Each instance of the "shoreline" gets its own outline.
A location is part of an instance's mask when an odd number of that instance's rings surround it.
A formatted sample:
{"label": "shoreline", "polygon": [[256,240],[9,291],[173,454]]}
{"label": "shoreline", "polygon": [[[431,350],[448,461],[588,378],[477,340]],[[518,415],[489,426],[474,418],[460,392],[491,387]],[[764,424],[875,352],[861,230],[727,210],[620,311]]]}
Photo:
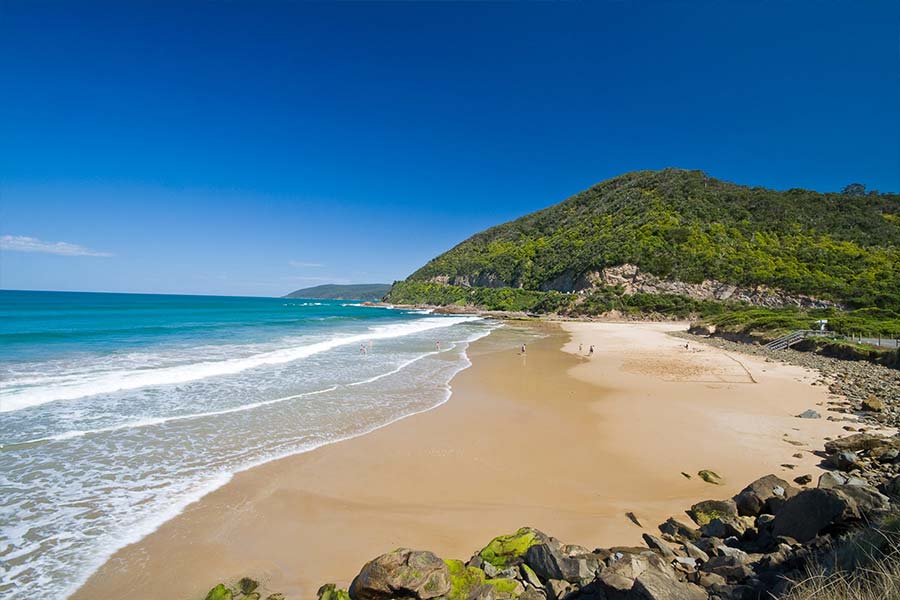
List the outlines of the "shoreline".
{"label": "shoreline", "polygon": [[[288,593],[288,597],[312,596],[317,586],[330,580],[345,586],[360,564],[394,545],[426,547],[455,558],[462,547],[466,553],[500,533],[527,524],[585,545],[639,542],[641,533],[655,528],[655,516],[667,511],[678,514],[693,501],[734,491],[751,479],[719,466],[728,484],[718,487],[684,477],[677,471],[665,474],[665,510],[650,503],[632,502],[628,508],[614,495],[628,489],[632,498],[644,498],[652,491],[638,481],[627,480],[604,499],[604,509],[586,492],[578,474],[590,473],[588,463],[576,461],[566,469],[572,481],[556,478],[563,492],[535,494],[545,505],[527,506],[510,502],[502,491],[517,490],[516,480],[495,467],[509,467],[501,462],[476,475],[470,490],[441,489],[441,493],[403,502],[416,488],[400,477],[385,481],[348,481],[349,474],[365,479],[367,472],[347,460],[370,460],[380,452],[389,456],[376,466],[426,467],[428,458],[409,456],[398,437],[408,436],[450,472],[459,466],[481,468],[485,454],[460,452],[460,439],[452,438],[443,445],[414,438],[427,429],[431,435],[447,431],[447,420],[466,428],[465,410],[480,406],[479,420],[493,418],[501,425],[512,413],[519,428],[547,428],[541,419],[555,418],[575,407],[576,418],[563,424],[560,435],[573,427],[585,437],[596,435],[604,417],[595,397],[621,393],[598,385],[609,378],[588,365],[604,364],[607,371],[619,368],[611,362],[570,356],[579,336],[603,326],[601,323],[528,324],[551,333],[548,338],[529,346],[528,359],[552,362],[553,373],[541,373],[556,387],[543,390],[544,396],[551,396],[561,382],[583,401],[567,407],[534,405],[538,394],[525,401],[492,398],[482,379],[496,376],[497,367],[517,367],[507,351],[490,350],[488,342],[497,332],[470,345],[469,366],[451,380],[454,402],[445,402],[425,412],[407,416],[362,435],[266,463],[235,474],[229,482],[195,502],[140,541],[116,552],[71,598],[151,597],[147,584],[157,577],[173,577],[184,584],[177,592],[187,598],[204,594],[212,581],[247,573],[258,575],[265,585]],[[321,560],[310,573],[310,557],[295,564],[283,557],[294,547],[281,530],[290,529],[300,539],[339,547],[329,567]],[[566,452],[554,452],[547,461],[538,457],[514,475],[535,478],[558,467]],[[435,511],[480,516],[483,520],[460,536],[446,530],[456,520],[442,513],[436,520]],[[651,346],[664,337],[677,346],[681,342],[659,331],[672,325],[606,325],[613,330],[628,327],[651,332]],[[802,399],[807,405],[815,397],[824,402],[826,393],[796,380],[790,386],[810,392]],[[368,547],[359,540],[334,542],[328,538],[343,529],[365,537]],[[345,519],[310,535],[318,524],[296,522],[309,518]],[[819,437],[840,432],[837,423],[819,421]],[[642,530],[624,519],[625,510],[645,516]],[[588,536],[580,535],[589,518],[605,523]],[[654,374],[626,372],[619,375],[633,383]],[[803,370],[768,364],[768,370],[789,370],[785,383]],[[700,381],[701,386],[740,386],[738,381]],[[615,459],[641,472],[629,452]],[[228,551],[228,559],[210,561],[205,552]],[[442,477],[421,473],[433,485],[442,486]],[[765,463],[758,474],[776,470],[776,464]],[[609,446],[591,458],[615,455]],[[403,491],[399,502],[386,488]],[[778,451],[786,456],[796,449],[786,445]],[[568,451],[590,451],[575,443]],[[617,432],[607,427],[606,435],[615,439]],[[516,385],[500,377],[499,386]],[[577,424],[590,416],[589,427]],[[528,522],[526,515],[547,522]],[[497,450],[497,446],[488,444],[481,450]],[[547,367],[532,365],[527,373]],[[531,443],[517,446],[526,453]],[[406,535],[392,535],[399,527]],[[678,380],[663,383],[669,389]],[[484,521],[485,512],[494,517]],[[351,520],[356,527],[343,526]]]}

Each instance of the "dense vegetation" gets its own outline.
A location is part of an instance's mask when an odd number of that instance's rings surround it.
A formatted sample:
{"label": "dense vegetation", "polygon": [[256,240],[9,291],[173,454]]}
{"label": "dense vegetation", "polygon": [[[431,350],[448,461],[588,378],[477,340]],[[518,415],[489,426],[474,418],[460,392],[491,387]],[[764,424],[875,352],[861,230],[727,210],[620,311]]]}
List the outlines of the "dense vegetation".
{"label": "dense vegetation", "polygon": [[348,300],[379,301],[390,291],[391,286],[387,284],[352,284],[348,285],[326,284],[297,290],[287,295],[284,298],[323,299]]}
{"label": "dense vegetation", "polygon": [[[700,171],[668,170],[629,173],[604,182],[551,207],[475,235],[413,273],[404,285],[394,286],[390,300],[397,302],[429,302],[436,295],[487,306],[509,305],[532,310],[542,302],[557,303],[558,297],[526,293],[552,290],[571,291],[580,275],[629,262],[654,275],[692,283],[712,279],[745,286],[765,285],[840,302],[854,308],[871,307],[900,311],[900,194],[867,193],[849,185],[845,192],[824,194],[796,188],[784,192],[741,186],[711,178]],[[502,291],[438,289],[411,284],[440,280],[493,288],[516,288]],[[650,300],[615,300],[628,308]],[[596,308],[607,306],[609,298],[602,297]]]}

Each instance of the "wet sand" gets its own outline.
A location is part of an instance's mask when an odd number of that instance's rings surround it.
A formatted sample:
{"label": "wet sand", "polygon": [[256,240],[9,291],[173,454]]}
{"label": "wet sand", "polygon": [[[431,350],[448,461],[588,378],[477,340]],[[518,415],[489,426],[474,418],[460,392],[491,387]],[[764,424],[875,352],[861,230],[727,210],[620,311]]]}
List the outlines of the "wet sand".
{"label": "wet sand", "polygon": [[[818,459],[809,452],[822,446],[824,437],[842,435],[841,423],[792,417],[810,407],[826,415],[827,388],[810,385],[816,375],[799,368],[699,345],[684,350],[684,342],[664,333],[684,326],[662,324],[542,323],[526,326],[547,336],[528,344],[526,356],[518,353],[523,325],[512,325],[474,343],[468,351],[473,365],[452,380],[453,395],[446,404],[363,436],[244,471],[141,541],[117,552],[73,597],[78,600],[173,598],[202,598],[211,586],[247,575],[262,580],[264,591],[283,591],[288,600],[314,598],[318,586],[329,581],[346,587],[366,560],[400,546],[432,550],[442,557],[465,559],[495,536],[529,524],[565,541],[593,548],[640,543],[640,535],[672,515],[687,519],[682,511],[700,499],[729,497],[758,476],[773,472],[788,480],[806,472],[816,477]],[[723,477],[722,485],[711,485],[696,477],[700,469],[711,469]],[[596,346],[592,357],[577,354],[578,344]],[[633,524],[624,513],[633,512],[646,529]]]}

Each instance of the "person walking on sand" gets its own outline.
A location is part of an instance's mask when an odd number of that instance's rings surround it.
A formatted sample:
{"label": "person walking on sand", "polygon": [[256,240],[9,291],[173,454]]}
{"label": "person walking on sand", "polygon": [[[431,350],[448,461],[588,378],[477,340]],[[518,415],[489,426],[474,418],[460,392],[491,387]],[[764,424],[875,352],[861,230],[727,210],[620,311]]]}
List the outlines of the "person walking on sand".
{"label": "person walking on sand", "polygon": [[524,355],[526,354],[526,344],[523,343],[521,347],[521,354]]}
{"label": "person walking on sand", "polygon": [[589,349],[588,356],[592,356],[594,352],[594,345],[590,345]]}

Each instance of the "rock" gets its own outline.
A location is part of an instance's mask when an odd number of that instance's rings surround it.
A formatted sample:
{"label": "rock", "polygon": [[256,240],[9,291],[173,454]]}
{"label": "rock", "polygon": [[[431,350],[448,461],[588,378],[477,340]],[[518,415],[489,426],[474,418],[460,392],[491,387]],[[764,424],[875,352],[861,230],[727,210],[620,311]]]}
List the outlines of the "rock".
{"label": "rock", "polygon": [[773,525],[773,535],[791,537],[800,542],[807,542],[815,537],[828,526],[851,518],[858,518],[859,514],[854,501],[836,490],[815,488],[802,491],[786,502],[776,516]]}
{"label": "rock", "polygon": [[703,571],[719,575],[729,581],[742,581],[751,575],[752,571],[748,565],[743,561],[741,557],[735,556],[722,555],[713,557],[701,567]]}
{"label": "rock", "polygon": [[694,504],[688,512],[689,516],[700,526],[707,524],[713,519],[721,517],[732,516],[737,516],[737,507],[734,500],[707,500]]}
{"label": "rock", "polygon": [[807,410],[797,415],[798,418],[809,419],[821,419],[821,414],[816,411],[812,409],[807,409]]}
{"label": "rock", "polygon": [[844,471],[849,471],[856,467],[859,462],[859,458],[855,451],[844,450],[829,455],[827,459],[828,463],[838,469]]}
{"label": "rock", "polygon": [[847,483],[849,478],[845,475],[837,472],[827,471],[820,476],[817,487],[824,489],[833,489],[833,488]]}
{"label": "rock", "polygon": [[673,518],[669,518],[662,524],[658,528],[661,533],[668,535],[677,540],[695,540],[699,538],[700,534],[698,530],[688,526]]}
{"label": "rock", "polygon": [[900,474],[889,481],[884,483],[882,487],[883,492],[888,495],[896,498],[900,498]]}
{"label": "rock", "polygon": [[498,568],[503,568],[519,564],[528,549],[535,544],[546,542],[550,539],[544,533],[529,527],[525,527],[512,534],[496,537],[477,554],[483,561],[489,563]]}
{"label": "rock", "polygon": [[695,545],[690,542],[684,542],[682,546],[687,556],[695,559],[702,562],[705,562],[709,560],[709,555]]}
{"label": "rock", "polygon": [[721,481],[721,477],[716,473],[710,470],[705,470],[705,469],[698,472],[698,476],[704,481],[711,484],[719,485]]}
{"label": "rock", "polygon": [[546,592],[542,589],[532,588],[527,588],[518,598],[518,600],[547,600]]}
{"label": "rock", "polygon": [[741,537],[750,525],[742,521],[740,517],[728,516],[714,518],[700,528],[701,533],[706,537],[713,537],[724,538],[732,536]]}
{"label": "rock", "polygon": [[521,575],[522,580],[528,584],[536,588],[542,588],[543,584],[540,579],[534,571],[527,565],[523,563],[520,567]]}
{"label": "rock", "polygon": [[348,592],[342,589],[338,589],[334,584],[329,583],[320,587],[317,593],[318,600],[351,600]]}
{"label": "rock", "polygon": [[753,482],[747,486],[738,494],[734,498],[738,513],[743,516],[755,516],[763,512],[775,514],[788,498],[796,494],[797,490],[786,481],[773,474],[769,474]]}
{"label": "rock", "polygon": [[265,600],[285,600],[284,594],[280,593],[274,593],[267,596]]}
{"label": "rock", "polygon": [[428,600],[448,594],[451,590],[450,573],[446,563],[430,552],[402,548],[380,556],[366,564],[350,585],[349,595],[354,600],[380,600],[403,599]]}
{"label": "rock", "polygon": [[825,444],[825,449],[826,453],[831,454],[842,451],[851,451],[855,452],[872,450],[872,449],[884,446],[896,447],[897,443],[894,439],[867,433],[859,433],[830,441]]}
{"label": "rock", "polygon": [[703,572],[699,574],[698,580],[698,584],[706,588],[714,586],[723,586],[727,583],[724,577],[715,573]]}
{"label": "rock", "polygon": [[524,561],[541,579],[546,580],[554,579],[572,582],[579,582],[584,579],[591,578],[602,568],[602,559],[599,555],[586,554],[571,556],[564,556],[559,546],[551,542],[541,543],[530,547],[525,554]]}
{"label": "rock", "polygon": [[808,474],[804,474],[793,479],[793,481],[799,485],[805,485],[809,484],[812,480],[812,476]]}
{"label": "rock", "polygon": [[635,581],[631,591],[632,597],[649,600],[707,600],[708,596],[704,590],[695,584],[679,581],[672,573],[650,568],[641,573]]}
{"label": "rock", "polygon": [[575,588],[573,586],[569,581],[554,579],[552,579],[547,582],[546,590],[551,598],[562,599]]}
{"label": "rock", "polygon": [[890,502],[888,497],[880,493],[876,488],[866,485],[845,485],[832,488],[845,494],[853,499],[862,515],[886,510],[890,507]]}
{"label": "rock", "polygon": [[233,592],[224,585],[220,583],[210,590],[205,599],[206,600],[232,600],[233,596]]}
{"label": "rock", "polygon": [[869,395],[862,403],[862,410],[872,412],[879,412],[883,411],[885,407],[883,401],[877,397],[873,395]]}
{"label": "rock", "polygon": [[642,534],[642,538],[649,548],[656,550],[665,558],[671,561],[671,560],[675,558],[675,554],[669,546],[664,541],[657,537],[647,533]]}
{"label": "rock", "polygon": [[246,595],[251,593],[255,591],[260,583],[248,577],[244,577],[238,582],[238,586],[242,594]]}
{"label": "rock", "polygon": [[602,570],[592,586],[596,586],[601,598],[617,599],[666,600],[706,600],[708,596],[701,588],[693,584],[680,581],[677,577],[674,569],[663,559],[655,554],[650,553],[645,555],[625,554]]}

